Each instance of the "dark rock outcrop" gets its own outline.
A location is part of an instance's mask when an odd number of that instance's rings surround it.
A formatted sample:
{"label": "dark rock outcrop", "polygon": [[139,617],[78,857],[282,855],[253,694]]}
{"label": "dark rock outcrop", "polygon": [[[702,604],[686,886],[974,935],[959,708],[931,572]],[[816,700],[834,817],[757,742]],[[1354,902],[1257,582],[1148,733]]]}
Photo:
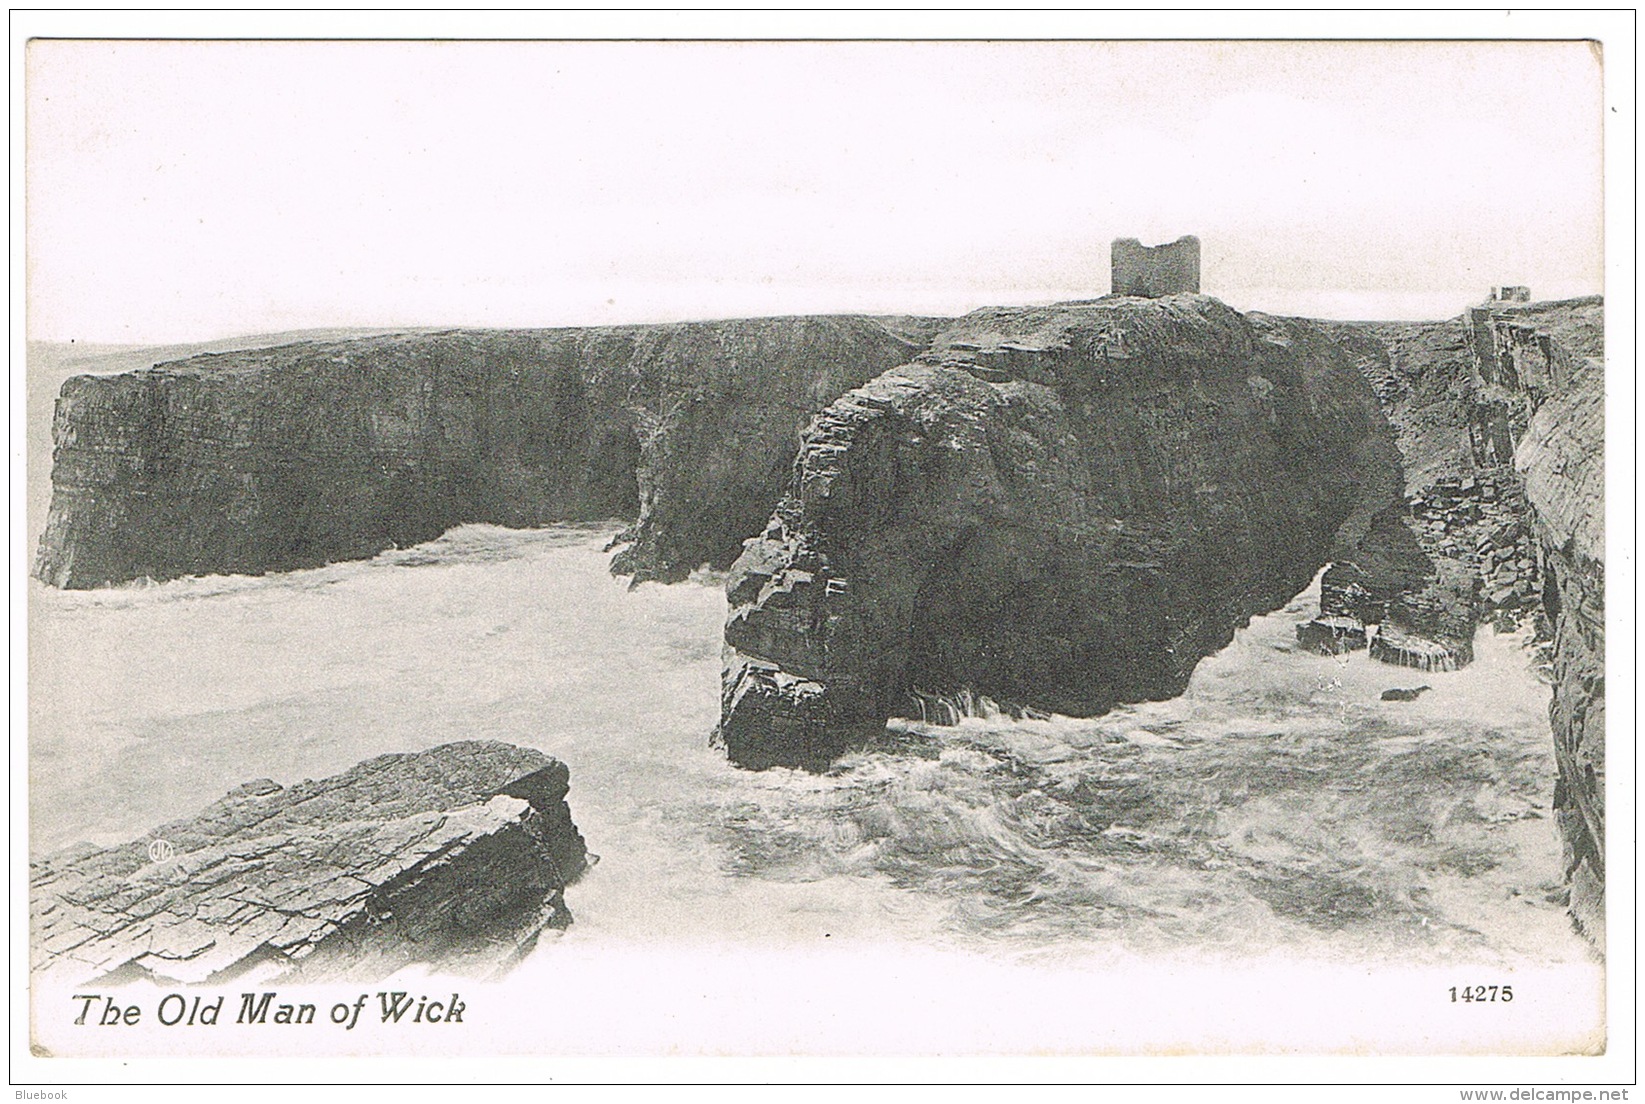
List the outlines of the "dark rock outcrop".
{"label": "dark rock outcrop", "polygon": [[830,400],[923,349],[935,320],[814,317],[583,329],[395,334],[199,356],[117,376],[74,377],[63,385],[56,412],[52,504],[34,570],[39,579],[65,588],[208,573],[262,573],[372,556],[386,548],[425,541],[465,521],[526,527],[556,521],[638,518],[614,569],[639,579],[679,579],[703,562],[725,567],[771,511],[806,420]]}
{"label": "dark rock outcrop", "polygon": [[913,704],[910,695],[970,692],[1023,706],[1079,715],[1181,692],[1199,659],[1229,642],[1238,625],[1289,600],[1327,561],[1355,557],[1378,516],[1399,509],[1402,483],[1397,452],[1376,399],[1350,358],[1317,326],[1298,320],[1242,315],[1206,296],[1118,298],[1051,308],[980,311],[940,336],[920,362],[895,369],[833,403],[808,428],[789,486],[763,535],[750,541],[730,575],[720,739],[740,764],[821,766]]}
{"label": "dark rock outcrop", "polygon": [[1330,655],[1337,655],[1368,647],[1369,640],[1365,623],[1354,617],[1335,614],[1319,616],[1296,627],[1297,644],[1307,651]]}
{"label": "dark rock outcrop", "polygon": [[504,970],[534,946],[542,931],[571,922],[561,891],[587,867],[588,855],[565,801],[570,778],[566,766],[536,751],[494,742],[461,742],[419,753],[382,755],[333,777],[283,788],[265,778],[245,784],[190,819],[157,827],[143,839],[105,849],[73,849],[31,864],[32,969],[73,983],[151,978],[164,982],[383,977],[413,962],[469,973]]}

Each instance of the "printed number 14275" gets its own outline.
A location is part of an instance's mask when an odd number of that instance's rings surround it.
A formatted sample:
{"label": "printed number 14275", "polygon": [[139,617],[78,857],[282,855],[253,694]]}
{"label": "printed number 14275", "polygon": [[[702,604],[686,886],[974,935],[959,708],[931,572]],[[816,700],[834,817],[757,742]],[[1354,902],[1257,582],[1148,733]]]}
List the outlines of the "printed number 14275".
{"label": "printed number 14275", "polygon": [[1450,987],[1451,1002],[1510,1002],[1514,999],[1512,985],[1479,985],[1474,986]]}

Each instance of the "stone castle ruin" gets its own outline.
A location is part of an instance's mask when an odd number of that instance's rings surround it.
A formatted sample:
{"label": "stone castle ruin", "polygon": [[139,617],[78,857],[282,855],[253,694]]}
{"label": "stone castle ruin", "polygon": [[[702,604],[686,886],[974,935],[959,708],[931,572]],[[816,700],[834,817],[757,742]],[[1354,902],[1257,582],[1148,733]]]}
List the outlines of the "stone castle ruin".
{"label": "stone castle ruin", "polygon": [[1189,235],[1159,246],[1145,246],[1135,238],[1115,239],[1111,245],[1111,295],[1156,298],[1178,294],[1197,294],[1200,290],[1200,243],[1197,237]]}

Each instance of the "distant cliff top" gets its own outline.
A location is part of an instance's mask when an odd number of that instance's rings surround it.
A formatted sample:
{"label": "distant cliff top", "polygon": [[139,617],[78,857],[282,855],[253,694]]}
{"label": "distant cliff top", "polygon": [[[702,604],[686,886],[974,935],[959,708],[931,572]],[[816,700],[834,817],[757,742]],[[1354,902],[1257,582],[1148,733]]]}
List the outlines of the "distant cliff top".
{"label": "distant cliff top", "polygon": [[1599,361],[1604,357],[1604,298],[1598,295],[1524,304],[1492,305],[1493,315],[1522,322],[1548,332],[1555,342],[1565,347],[1571,355]]}

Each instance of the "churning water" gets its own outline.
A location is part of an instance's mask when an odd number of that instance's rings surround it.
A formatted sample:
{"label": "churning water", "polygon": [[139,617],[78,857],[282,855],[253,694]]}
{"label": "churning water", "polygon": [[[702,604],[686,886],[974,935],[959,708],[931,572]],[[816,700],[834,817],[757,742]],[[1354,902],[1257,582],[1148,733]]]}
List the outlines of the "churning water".
{"label": "churning water", "polygon": [[[707,743],[717,715],[722,593],[715,578],[629,590],[605,571],[608,529],[463,527],[427,544],[360,562],[265,577],[211,577],[83,592],[30,588],[30,848],[36,855],[81,840],[112,843],[199,808],[246,780],[320,778],[374,755],[478,737],[535,746],[571,765],[573,815],[600,861],[566,896],[577,922],[538,957],[580,942],[656,946],[707,938],[770,946],[797,939],[868,939],[1021,955],[1101,946],[1152,955],[1183,949],[1242,955],[1281,951],[1423,964],[1455,957],[1541,965],[1585,959],[1560,909],[1547,697],[1522,639],[1481,633],[1475,663],[1461,672],[1419,672],[1296,651],[1293,626],[1313,613],[1317,590],[1254,622],[1200,667],[1185,695],[1088,720],[967,717],[951,727],[898,721],[878,747],[846,757],[831,774],[738,771]],[[1416,701],[1381,701],[1382,690],[1429,685]]]}

